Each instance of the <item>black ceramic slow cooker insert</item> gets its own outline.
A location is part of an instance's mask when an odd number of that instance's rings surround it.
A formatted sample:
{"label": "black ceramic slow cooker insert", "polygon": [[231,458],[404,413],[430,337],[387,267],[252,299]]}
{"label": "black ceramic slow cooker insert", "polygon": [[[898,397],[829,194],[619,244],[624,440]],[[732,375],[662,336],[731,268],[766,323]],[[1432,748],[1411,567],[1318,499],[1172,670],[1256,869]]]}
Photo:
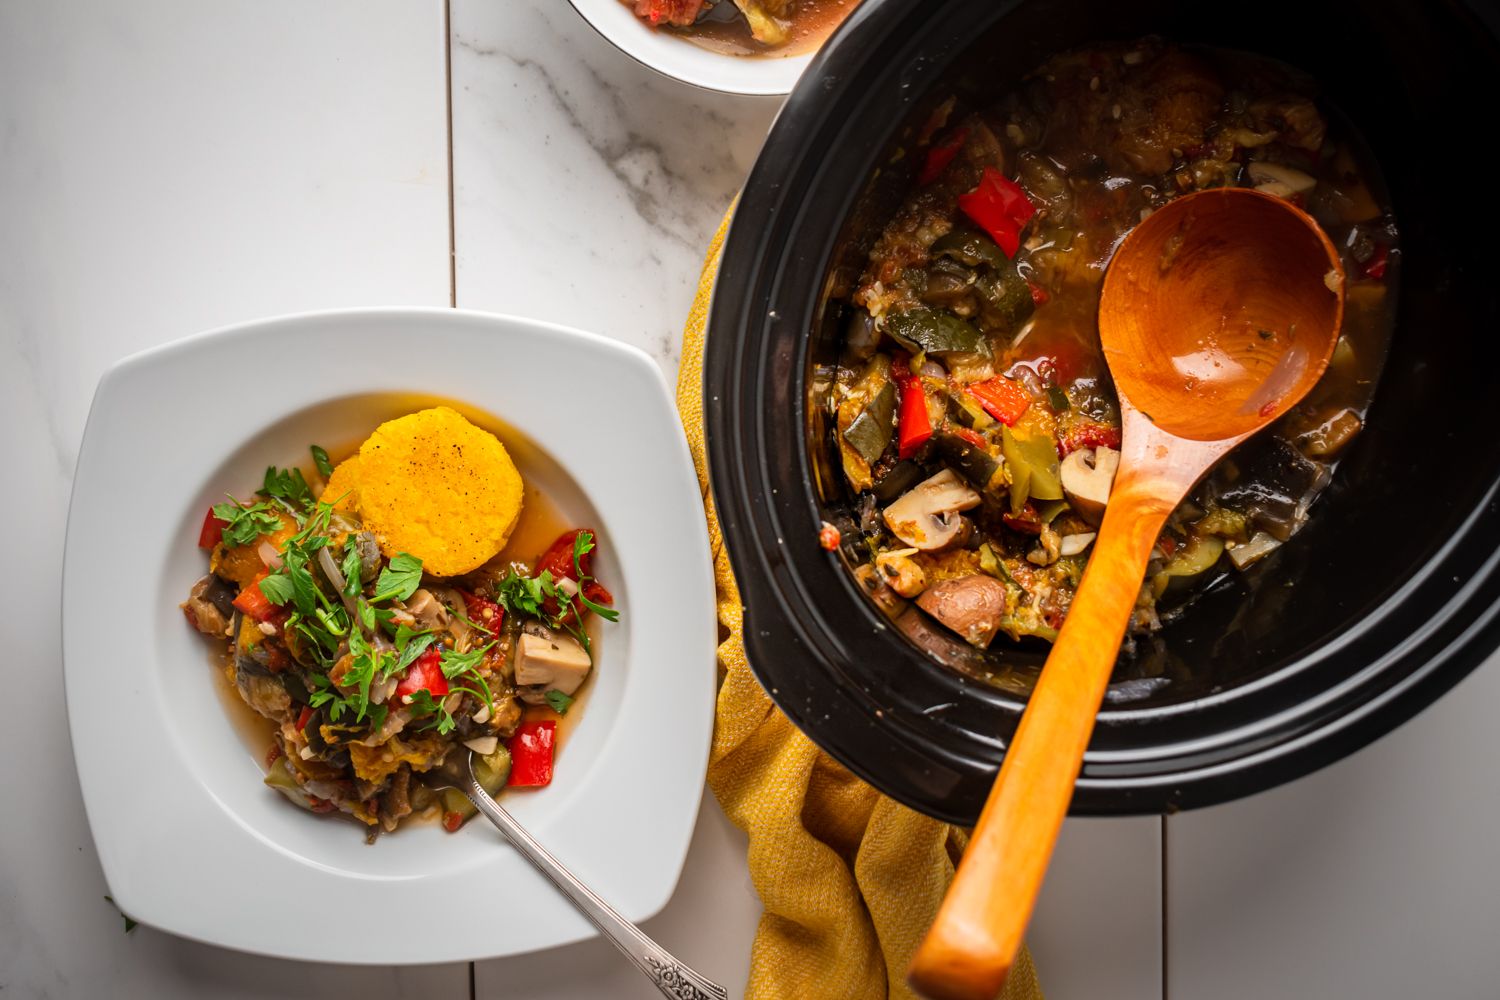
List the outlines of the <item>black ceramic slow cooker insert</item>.
{"label": "black ceramic slow cooker insert", "polygon": [[1500,644],[1500,446],[1494,441],[1492,339],[1500,328],[1500,297],[1482,256],[1500,231],[1500,203],[1463,178],[1474,111],[1500,90],[1500,17],[1478,4],[1305,0],[1290,19],[1193,3],[1086,0],[866,0],[819,56],[787,102],[746,185],[727,240],[710,317],[705,389],[709,458],[715,499],[745,606],[745,637],[752,666],[779,706],[820,746],[880,789],[931,815],[967,824],[976,818],[1047,650],[999,641],[977,654],[919,619],[890,621],[858,590],[840,556],[818,547],[818,526],[844,502],[829,454],[816,371],[836,356],[842,308],[836,296],[907,188],[910,166],[894,156],[937,104],[951,97],[981,108],[1053,52],[1083,44],[1148,35],[1263,54],[1307,71],[1368,142],[1384,173],[1403,235],[1398,318],[1390,355],[1367,423],[1302,531],[1248,574],[1210,592],[1116,673],[1078,783],[1072,809],[1081,813],[1147,813],[1208,804],[1252,793],[1330,763],[1390,730],[1438,697]]}

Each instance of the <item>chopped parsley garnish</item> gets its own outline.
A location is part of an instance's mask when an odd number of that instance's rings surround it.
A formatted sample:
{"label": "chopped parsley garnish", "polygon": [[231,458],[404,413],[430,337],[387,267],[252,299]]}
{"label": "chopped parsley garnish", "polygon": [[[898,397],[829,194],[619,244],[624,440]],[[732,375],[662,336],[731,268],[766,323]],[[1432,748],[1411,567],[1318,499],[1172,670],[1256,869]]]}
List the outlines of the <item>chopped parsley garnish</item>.
{"label": "chopped parsley garnish", "polygon": [[398,654],[389,673],[398,673],[405,669],[421,655],[437,638],[434,632],[415,630],[399,624],[394,641]]}
{"label": "chopped parsley garnish", "polygon": [[318,472],[326,479],[331,476],[333,471],[333,466],[325,449],[313,443],[309,448]]}
{"label": "chopped parsley garnish", "polygon": [[422,564],[420,559],[407,553],[400,553],[390,561],[389,565],[382,570],[376,584],[375,594],[371,601],[378,602],[393,599],[403,600],[412,595],[420,585],[422,574]]}
{"label": "chopped parsley garnish", "polygon": [[231,502],[214,505],[212,509],[213,515],[226,523],[222,536],[224,543],[230,547],[247,545],[261,535],[273,533],[282,527],[282,522],[273,505],[262,501],[248,506],[231,497]]}
{"label": "chopped parsley garnish", "polygon": [[295,468],[278,469],[272,466],[267,468],[260,493],[283,502],[291,511],[299,513],[313,506],[315,502],[311,489],[301,471]]}
{"label": "chopped parsley garnish", "polygon": [[362,562],[355,534],[351,532],[345,539],[345,551],[340,570],[345,579],[345,595],[352,597],[358,596],[361,590],[361,578]]}

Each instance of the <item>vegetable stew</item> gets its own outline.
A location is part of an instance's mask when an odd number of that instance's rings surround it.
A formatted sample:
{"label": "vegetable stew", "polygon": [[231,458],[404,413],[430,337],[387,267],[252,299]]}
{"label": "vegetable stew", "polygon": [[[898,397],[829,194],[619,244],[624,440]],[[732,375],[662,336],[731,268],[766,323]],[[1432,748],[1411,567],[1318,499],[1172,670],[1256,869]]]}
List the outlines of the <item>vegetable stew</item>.
{"label": "vegetable stew", "polygon": [[645,22],[700,46],[727,55],[795,55],[816,49],[850,12],[859,0],[623,0]]}
{"label": "vegetable stew", "polygon": [[1279,63],[1238,53],[1184,48],[1150,38],[1066,52],[1049,60],[995,106],[968,112],[951,99],[937,110],[908,154],[913,187],[874,243],[863,275],[847,298],[848,325],[837,367],[824,373],[838,459],[853,501],[849,532],[827,525],[820,544],[846,552],[862,590],[892,615],[912,602],[951,632],[982,649],[1003,632],[1010,640],[1053,639],[1065,618],[1110,494],[1121,442],[1118,405],[1099,346],[1096,318],[1100,285],[1113,250],[1134,224],[1171,199],[1207,187],[1247,185],[1292,201],[1313,215],[1341,250],[1348,279],[1344,327],[1329,372],[1301,405],[1220,463],[1177,510],[1159,538],[1131,625],[1132,636],[1154,633],[1224,573],[1246,570],[1299,531],[1362,422],[1383,360],[1393,315],[1391,288],[1400,254],[1397,229],[1376,170],[1355,134],[1320,100],[1312,82]]}
{"label": "vegetable stew", "polygon": [[[481,492],[462,488],[466,472],[499,480],[515,471],[499,441],[444,407],[388,422],[337,468],[316,445],[311,468],[269,468],[254,496],[217,503],[206,512],[196,542],[208,554],[209,570],[181,606],[189,623],[225,650],[224,672],[238,699],[271,725],[265,782],[299,806],[320,813],[343,813],[365,824],[371,838],[413,815],[432,815],[453,831],[476,811],[456,789],[431,790],[419,780],[455,753],[474,752],[478,778],[489,791],[550,784],[560,722],[573,706],[596,661],[592,619],[618,620],[612,596],[592,572],[599,541],[590,529],[558,530],[544,497],[523,512],[523,493],[488,511],[449,511],[426,537],[406,535],[418,553],[395,548],[379,512],[391,498],[406,511],[483,502]],[[400,452],[408,480],[381,479],[382,447]],[[504,524],[475,547],[486,525]]]}

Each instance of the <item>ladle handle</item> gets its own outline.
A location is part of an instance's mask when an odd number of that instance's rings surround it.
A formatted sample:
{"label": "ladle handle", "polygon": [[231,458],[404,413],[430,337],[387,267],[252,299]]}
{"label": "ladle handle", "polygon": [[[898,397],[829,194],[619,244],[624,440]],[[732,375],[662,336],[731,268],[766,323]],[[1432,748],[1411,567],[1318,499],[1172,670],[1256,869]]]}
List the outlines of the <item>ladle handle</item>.
{"label": "ladle handle", "polygon": [[1020,946],[1062,822],[1069,807],[1077,774],[1158,534],[1175,503],[1145,488],[1117,482],[1085,573],[1066,620],[1031,697],[945,900],[911,964],[907,978],[917,991],[933,1000],[990,1000],[1000,992]]}

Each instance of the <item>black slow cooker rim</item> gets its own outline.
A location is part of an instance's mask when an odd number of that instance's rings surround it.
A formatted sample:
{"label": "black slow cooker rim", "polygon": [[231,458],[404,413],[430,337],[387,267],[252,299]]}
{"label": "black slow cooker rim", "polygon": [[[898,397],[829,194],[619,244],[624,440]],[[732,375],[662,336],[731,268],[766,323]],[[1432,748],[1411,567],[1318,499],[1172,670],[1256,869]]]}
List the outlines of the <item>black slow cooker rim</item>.
{"label": "black slow cooker rim", "polygon": [[[932,15],[932,5],[896,0],[866,0],[807,73],[822,86],[800,86],[784,106],[742,193],[728,236],[710,314],[705,377],[706,438],[715,501],[745,608],[745,643],[751,666],[778,706],[811,738],[861,777],[914,808],[953,822],[973,822],[1022,703],[943,669],[904,640],[886,641],[887,626],[832,556],[801,562],[788,551],[815,533],[820,505],[808,474],[809,456],[801,433],[778,435],[776,424],[791,406],[793,429],[804,426],[807,415],[803,386],[816,300],[788,304],[778,293],[790,275],[823,274],[840,226],[860,193],[860,182],[832,187],[814,182],[832,166],[818,151],[831,148],[860,117],[852,109],[873,103],[897,121],[904,104],[918,98],[922,76],[943,68],[915,51],[951,51],[966,30]],[[1123,751],[1091,751],[1078,782],[1074,813],[1149,813],[1214,804],[1282,783],[1346,755],[1415,715],[1475,667],[1500,643],[1497,499],[1498,478],[1426,573],[1372,612],[1344,641],[1377,650],[1355,679],[1291,716],[1265,719],[1201,742]],[[890,677],[909,676],[993,711],[1001,731],[952,722],[894,689],[874,690],[847,666],[874,654],[889,662]],[[1426,639],[1414,641],[1407,626],[1383,628],[1389,604],[1451,577],[1469,582],[1430,607]],[[888,135],[867,139],[864,158],[841,170],[857,179],[868,176]],[[1140,717],[1129,710],[1101,712],[1100,729],[1148,723],[1159,709]],[[884,86],[867,86],[858,69],[875,64],[906,67],[899,80],[885,73]],[[1014,0],[994,7],[989,24],[1021,5]],[[1295,669],[1308,670],[1329,650],[1313,650]],[[816,206],[800,195],[808,189],[822,193]],[[778,476],[789,460],[799,477]],[[1250,686],[1221,698],[1249,697]],[[1172,709],[1194,712],[1193,702]]]}

